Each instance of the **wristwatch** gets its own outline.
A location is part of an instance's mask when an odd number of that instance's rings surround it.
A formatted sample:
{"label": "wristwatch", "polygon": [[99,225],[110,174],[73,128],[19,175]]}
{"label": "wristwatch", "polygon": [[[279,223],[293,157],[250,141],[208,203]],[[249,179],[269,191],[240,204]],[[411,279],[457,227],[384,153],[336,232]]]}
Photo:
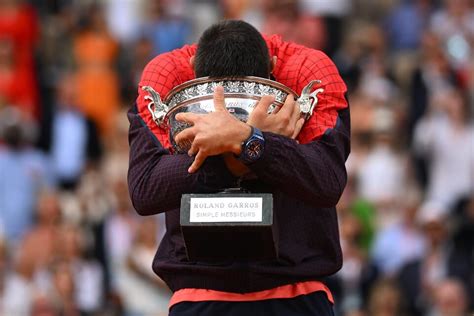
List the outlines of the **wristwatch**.
{"label": "wristwatch", "polygon": [[248,139],[243,142],[242,143],[241,153],[238,157],[239,160],[246,164],[250,164],[258,160],[262,156],[264,149],[265,144],[265,140],[261,131],[257,128],[251,126],[251,134]]}

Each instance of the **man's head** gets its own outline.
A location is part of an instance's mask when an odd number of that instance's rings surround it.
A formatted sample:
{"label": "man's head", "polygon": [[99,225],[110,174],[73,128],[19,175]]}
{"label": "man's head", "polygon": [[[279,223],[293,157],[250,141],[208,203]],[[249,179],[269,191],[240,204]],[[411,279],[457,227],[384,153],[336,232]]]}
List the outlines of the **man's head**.
{"label": "man's head", "polygon": [[268,53],[268,49],[265,41],[259,32],[252,26],[246,22],[234,20],[226,20],[213,25],[204,32],[199,41],[195,58],[190,61],[194,64],[196,77],[225,77],[254,76],[268,78],[273,66]]}

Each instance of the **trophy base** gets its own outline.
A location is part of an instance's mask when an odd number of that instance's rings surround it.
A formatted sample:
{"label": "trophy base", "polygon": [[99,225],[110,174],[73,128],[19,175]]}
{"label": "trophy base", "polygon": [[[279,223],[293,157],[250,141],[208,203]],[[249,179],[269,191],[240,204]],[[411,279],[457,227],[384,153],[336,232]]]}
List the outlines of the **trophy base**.
{"label": "trophy base", "polygon": [[271,194],[241,193],[234,193],[231,191],[217,194],[186,194],[182,196],[181,205],[180,223],[189,261],[264,260],[270,260],[278,258],[277,245],[278,237],[273,220],[273,202]]}

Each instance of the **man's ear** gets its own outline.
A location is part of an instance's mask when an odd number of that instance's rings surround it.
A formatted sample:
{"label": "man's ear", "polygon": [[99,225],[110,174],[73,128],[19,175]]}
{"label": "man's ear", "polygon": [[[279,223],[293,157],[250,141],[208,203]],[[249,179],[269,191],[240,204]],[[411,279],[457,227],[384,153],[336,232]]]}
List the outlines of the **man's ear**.
{"label": "man's ear", "polygon": [[274,68],[275,69],[277,61],[277,56],[272,56],[270,60],[270,73],[273,72]]}
{"label": "man's ear", "polygon": [[194,55],[190,57],[189,62],[191,66],[193,69],[194,71],[195,61],[195,55]]}

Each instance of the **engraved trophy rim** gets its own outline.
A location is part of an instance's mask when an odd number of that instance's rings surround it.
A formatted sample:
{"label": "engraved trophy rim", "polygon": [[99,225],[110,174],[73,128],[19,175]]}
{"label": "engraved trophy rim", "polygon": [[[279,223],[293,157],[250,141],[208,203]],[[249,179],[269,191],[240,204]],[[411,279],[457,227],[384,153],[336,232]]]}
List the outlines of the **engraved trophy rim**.
{"label": "engraved trophy rim", "polygon": [[[168,92],[163,101],[168,107],[164,116],[163,120],[168,121],[169,117],[178,109],[194,102],[211,99],[213,95],[215,86],[220,85],[224,86],[224,94],[226,98],[232,97],[244,99],[252,99],[257,101],[265,95],[276,94],[274,104],[283,105],[288,94],[293,94],[294,98],[299,98],[298,94],[293,90],[285,85],[273,80],[265,78],[252,76],[228,76],[224,77],[201,77],[190,80],[178,85]],[[245,83],[251,85],[251,91],[245,87]],[[237,83],[236,87],[230,87],[231,83]],[[266,89],[258,92],[259,88]],[[254,89],[255,85],[258,85],[257,89]],[[203,90],[199,91],[200,85]]]}
{"label": "engraved trophy rim", "polygon": [[[226,77],[201,77],[190,80],[176,86],[168,92],[163,101],[167,104],[171,101],[176,94],[183,91],[185,89],[197,85],[205,83],[215,83],[216,85],[228,81],[235,81],[240,82],[244,81],[248,82],[261,84],[275,88],[279,89],[288,94],[292,94],[296,98],[300,97],[294,90],[285,85],[274,80],[269,79],[261,77],[251,76],[228,76]],[[249,97],[253,95],[258,98],[259,94],[249,94],[244,91],[234,92],[226,92],[225,90],[224,94],[239,95]],[[198,96],[201,97],[214,94],[212,90],[211,92]],[[174,106],[170,106],[169,111],[173,110],[175,106],[180,104],[179,102]],[[190,98],[185,101],[189,101],[195,98]],[[280,103],[277,99],[275,101]]]}
{"label": "engraved trophy rim", "polygon": [[272,95],[275,97],[274,106],[282,106],[285,102],[287,95],[292,94],[300,107],[300,111],[306,121],[310,118],[318,102],[318,93],[323,92],[325,88],[318,88],[312,92],[314,86],[320,84],[321,80],[311,80],[303,89],[300,96],[289,87],[272,79],[252,76],[225,76],[223,77],[202,77],[193,79],[180,84],[176,86],[168,92],[162,102],[161,96],[150,86],[143,86],[142,89],[150,93],[144,97],[148,102],[148,108],[155,123],[162,127],[166,126],[171,115],[176,112],[179,108],[186,106],[195,102],[211,100],[213,96],[215,87],[221,84],[224,88],[224,94],[226,98],[233,98],[258,100],[267,95]]}

